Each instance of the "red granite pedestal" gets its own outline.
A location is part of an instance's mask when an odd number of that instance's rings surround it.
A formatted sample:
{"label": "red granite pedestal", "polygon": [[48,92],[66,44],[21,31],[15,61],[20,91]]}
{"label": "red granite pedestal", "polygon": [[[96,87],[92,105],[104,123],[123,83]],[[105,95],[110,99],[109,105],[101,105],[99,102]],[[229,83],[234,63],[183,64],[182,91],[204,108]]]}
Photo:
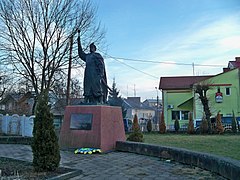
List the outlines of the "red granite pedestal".
{"label": "red granite pedestal", "polygon": [[[100,148],[104,152],[114,150],[116,145],[116,141],[125,141],[126,139],[123,122],[121,108],[117,107],[98,105],[80,105],[78,106],[67,106],[65,110],[64,119],[61,129],[59,142],[62,149],[78,148],[87,147],[96,148]],[[91,120],[91,126],[80,124]]]}

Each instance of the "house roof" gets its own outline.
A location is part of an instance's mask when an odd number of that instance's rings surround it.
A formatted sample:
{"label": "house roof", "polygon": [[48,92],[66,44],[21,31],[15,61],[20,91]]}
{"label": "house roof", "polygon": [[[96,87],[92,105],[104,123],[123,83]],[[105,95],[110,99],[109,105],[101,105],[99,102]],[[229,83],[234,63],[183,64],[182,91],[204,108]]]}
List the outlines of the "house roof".
{"label": "house roof", "polygon": [[152,104],[156,104],[158,102],[160,105],[162,103],[162,99],[157,99],[159,100],[155,99],[147,99],[143,101],[144,106],[146,104],[147,105]]}
{"label": "house roof", "polygon": [[143,103],[145,102],[152,103],[157,103],[157,99],[146,99]]}
{"label": "house roof", "polygon": [[[155,109],[144,104],[139,101],[136,101],[136,99],[132,97],[128,97],[127,99],[123,99],[123,103],[130,108],[137,109],[144,109],[149,110],[153,110]],[[139,99],[140,101],[140,98]]]}
{"label": "house roof", "polygon": [[15,101],[16,102],[24,95],[20,94],[15,94],[11,93],[13,94],[7,94],[0,102],[0,104],[4,104],[11,100]]}
{"label": "house roof", "polygon": [[127,99],[123,99],[124,105],[125,103],[128,107],[135,108],[139,109],[141,105],[141,102],[140,101],[138,102],[133,99],[131,99],[128,97]]}
{"label": "house roof", "polygon": [[187,89],[191,88],[193,84],[198,82],[201,81],[208,79],[215,76],[211,75],[207,75],[209,76],[184,76],[166,77],[161,77],[160,80],[159,89],[167,90],[180,89]]}
{"label": "house roof", "polygon": [[0,102],[0,104],[4,104],[11,100],[12,100],[19,103],[25,101],[27,99],[34,97],[34,94],[30,92],[28,92],[24,94],[22,93],[12,93],[6,94],[6,95]]}
{"label": "house roof", "polygon": [[27,92],[27,93],[20,97],[18,101],[18,102],[22,102],[26,100],[27,99],[34,98],[35,94],[31,92]]}
{"label": "house roof", "polygon": [[240,68],[240,61],[229,61],[228,66],[228,68],[232,69],[235,68]]}

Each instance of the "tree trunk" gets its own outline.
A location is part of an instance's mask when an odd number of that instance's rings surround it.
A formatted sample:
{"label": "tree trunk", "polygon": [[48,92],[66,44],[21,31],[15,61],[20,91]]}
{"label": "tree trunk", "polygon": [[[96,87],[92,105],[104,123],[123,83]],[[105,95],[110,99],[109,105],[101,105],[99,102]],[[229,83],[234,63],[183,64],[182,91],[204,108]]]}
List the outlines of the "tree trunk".
{"label": "tree trunk", "polygon": [[205,112],[206,118],[208,122],[208,133],[212,134],[210,133],[212,133],[212,128],[211,121],[210,116],[211,118],[211,114],[209,106],[207,97],[206,96],[202,97],[204,96],[200,96],[200,99],[202,103],[204,112]]}

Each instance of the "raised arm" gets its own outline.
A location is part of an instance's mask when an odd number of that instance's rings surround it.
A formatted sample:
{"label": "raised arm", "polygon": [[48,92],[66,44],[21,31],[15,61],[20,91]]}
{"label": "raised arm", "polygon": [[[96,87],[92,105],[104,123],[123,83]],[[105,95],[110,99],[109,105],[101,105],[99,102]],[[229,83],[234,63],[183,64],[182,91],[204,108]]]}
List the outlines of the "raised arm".
{"label": "raised arm", "polygon": [[78,44],[78,54],[80,58],[84,61],[86,61],[86,53],[83,51],[80,40],[80,31],[78,31],[78,40],[77,38]]}

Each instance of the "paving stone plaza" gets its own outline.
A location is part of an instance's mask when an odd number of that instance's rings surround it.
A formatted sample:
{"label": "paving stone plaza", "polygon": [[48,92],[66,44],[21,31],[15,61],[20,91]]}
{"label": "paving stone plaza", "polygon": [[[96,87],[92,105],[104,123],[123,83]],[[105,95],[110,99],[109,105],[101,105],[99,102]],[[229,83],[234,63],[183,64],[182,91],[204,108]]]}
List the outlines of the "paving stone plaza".
{"label": "paving stone plaza", "polygon": [[[214,180],[216,179],[221,180],[225,179],[222,177],[217,175],[199,168],[181,164],[174,162],[159,159],[160,158],[129,153],[115,151],[113,152],[102,154],[75,154],[69,151],[61,151],[61,165],[59,166],[82,170],[82,173],[76,176],[71,178],[71,180],[86,179],[90,180],[91,179],[108,179],[118,180],[127,179],[131,180],[138,179],[147,179],[151,180],[158,179],[171,179],[175,180],[180,179],[194,179],[199,180],[210,179]],[[28,161],[32,162],[32,154],[31,147],[27,145],[4,144],[0,144],[0,157],[5,157],[12,158],[20,160]]]}

